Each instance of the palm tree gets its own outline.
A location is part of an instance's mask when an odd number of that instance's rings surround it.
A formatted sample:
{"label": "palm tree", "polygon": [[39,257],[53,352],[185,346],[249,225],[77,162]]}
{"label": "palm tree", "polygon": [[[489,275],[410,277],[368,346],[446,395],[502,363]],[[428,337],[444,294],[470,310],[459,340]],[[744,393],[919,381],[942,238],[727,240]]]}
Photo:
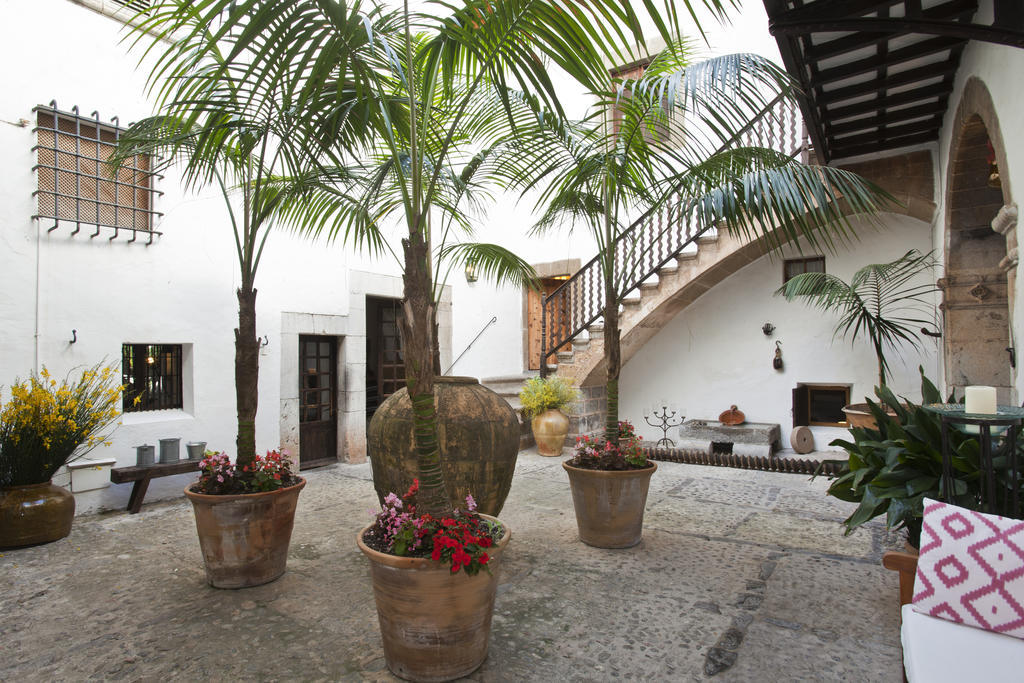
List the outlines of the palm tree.
{"label": "palm tree", "polygon": [[933,282],[921,283],[921,275],[931,270],[935,264],[931,252],[923,254],[911,249],[893,262],[866,265],[854,273],[849,283],[833,275],[825,273],[803,273],[792,278],[775,292],[790,301],[800,297],[809,305],[841,315],[834,330],[834,336],[849,336],[852,342],[862,333],[869,337],[877,360],[879,387],[885,387],[889,365],[884,354],[885,347],[895,349],[904,344],[918,350],[922,341],[917,332],[934,321],[916,316],[930,305],[928,297],[937,290]]}
{"label": "palm tree", "polygon": [[787,74],[757,54],[735,54],[694,62],[686,45],[675,43],[656,56],[640,79],[608,78],[594,94],[598,102],[595,113],[582,122],[549,126],[549,134],[561,143],[560,152],[536,160],[542,171],[524,179],[524,187],[544,187],[538,204],[545,211],[534,229],[540,233],[564,222],[587,227],[597,243],[604,290],[604,349],[607,403],[606,440],[618,440],[618,384],[621,368],[619,309],[635,267],[636,232],[628,231],[631,216],[651,216],[681,195],[677,216],[695,216],[699,231],[720,226],[773,248],[801,236],[813,244],[830,246],[853,235],[837,200],[841,197],[850,211],[873,213],[887,195],[866,181],[839,169],[802,164],[770,148],[739,143],[762,128],[771,129],[776,104],[796,95]]}
{"label": "palm tree", "polygon": [[[469,207],[474,198],[528,173],[516,160],[530,140],[548,144],[527,101],[561,114],[558,95],[548,72],[553,64],[594,92],[606,76],[605,63],[627,61],[641,43],[643,22],[650,20],[666,42],[678,34],[679,19],[673,1],[641,3],[642,17],[631,4],[610,0],[464,0],[436,5],[449,15],[436,17],[410,11],[407,0],[396,13],[346,0],[179,0],[162,4],[140,27],[158,38],[150,47],[165,50],[153,76],[165,80],[163,105],[182,108],[192,124],[222,104],[221,88],[237,95],[246,107],[269,98],[279,102],[278,112],[289,121],[288,135],[264,146],[279,156],[285,172],[260,185],[274,201],[253,203],[301,230],[329,235],[349,244],[393,253],[404,266],[403,332],[406,382],[413,407],[422,510],[443,513],[449,506],[441,471],[433,393],[436,364],[436,298],[439,268],[475,260],[485,274],[524,282],[532,275],[525,264],[498,247],[448,238],[471,227]],[[224,159],[232,138],[219,132],[203,138],[203,157]],[[719,15],[732,0],[702,0],[702,4]],[[400,224],[401,250],[392,246],[393,222]],[[212,59],[214,69],[198,69]]]}

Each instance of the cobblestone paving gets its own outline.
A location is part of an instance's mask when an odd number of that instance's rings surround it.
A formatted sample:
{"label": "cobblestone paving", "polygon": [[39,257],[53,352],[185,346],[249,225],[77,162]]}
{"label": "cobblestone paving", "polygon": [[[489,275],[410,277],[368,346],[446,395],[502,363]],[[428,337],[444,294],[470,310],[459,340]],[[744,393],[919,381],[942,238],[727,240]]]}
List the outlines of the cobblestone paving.
{"label": "cobblestone paving", "polygon": [[[880,567],[881,551],[897,542],[878,523],[845,538],[839,523],[851,506],[824,496],[827,481],[795,475],[662,463],[652,480],[642,544],[628,550],[599,550],[578,542],[567,479],[558,460],[523,451],[502,519],[513,529],[499,588],[488,660],[470,681],[898,681],[900,669],[896,575]],[[367,566],[353,539],[376,503],[368,465],[336,465],[307,473],[308,485],[301,495],[287,573],[275,583],[239,591],[221,591],[206,586],[191,509],[186,500],[147,504],[138,516],[119,512],[77,518],[69,538],[36,548],[0,551],[0,681],[158,680],[391,681],[381,650]]]}

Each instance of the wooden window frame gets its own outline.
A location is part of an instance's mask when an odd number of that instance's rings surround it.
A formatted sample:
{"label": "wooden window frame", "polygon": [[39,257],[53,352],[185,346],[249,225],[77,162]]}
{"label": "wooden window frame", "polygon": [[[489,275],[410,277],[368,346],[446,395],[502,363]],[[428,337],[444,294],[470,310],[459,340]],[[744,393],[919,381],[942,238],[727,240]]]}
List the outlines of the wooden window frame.
{"label": "wooden window frame", "polygon": [[[785,259],[783,265],[782,283],[786,284],[792,277],[809,272],[817,272],[826,273],[826,262],[824,256],[813,256],[811,257],[805,257]],[[800,273],[789,274],[790,266],[800,264],[804,266],[804,270]],[[821,271],[809,271],[805,268],[810,263],[821,263]]]}
{"label": "wooden window frame", "polygon": [[849,427],[845,419],[838,422],[829,422],[811,421],[812,393],[818,391],[841,391],[845,393],[844,405],[849,405],[852,388],[852,384],[829,383],[810,383],[798,382],[796,388],[793,389],[793,426],[808,426]]}
{"label": "wooden window frame", "polygon": [[[122,382],[126,387],[122,395],[122,409],[124,413],[136,413],[180,409],[184,408],[184,344],[123,343],[122,348]],[[146,362],[150,357],[154,361]]]}

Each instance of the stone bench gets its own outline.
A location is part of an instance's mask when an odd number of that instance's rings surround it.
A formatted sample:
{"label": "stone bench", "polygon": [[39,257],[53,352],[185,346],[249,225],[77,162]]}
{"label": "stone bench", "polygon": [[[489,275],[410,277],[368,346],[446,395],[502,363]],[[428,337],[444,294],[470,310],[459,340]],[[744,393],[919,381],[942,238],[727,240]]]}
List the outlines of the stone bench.
{"label": "stone bench", "polygon": [[134,482],[127,509],[128,513],[139,513],[151,479],[180,474],[199,471],[201,460],[196,460],[181,460],[170,463],[158,463],[147,465],[138,465],[111,469],[110,478],[112,483],[123,483]]}
{"label": "stone bench", "polygon": [[714,420],[701,420],[695,419],[686,421],[679,429],[680,440],[676,447],[685,450],[695,450],[707,452],[729,452],[741,455],[771,457],[781,449],[781,426],[776,423],[759,423],[745,422],[739,425],[726,425]]}

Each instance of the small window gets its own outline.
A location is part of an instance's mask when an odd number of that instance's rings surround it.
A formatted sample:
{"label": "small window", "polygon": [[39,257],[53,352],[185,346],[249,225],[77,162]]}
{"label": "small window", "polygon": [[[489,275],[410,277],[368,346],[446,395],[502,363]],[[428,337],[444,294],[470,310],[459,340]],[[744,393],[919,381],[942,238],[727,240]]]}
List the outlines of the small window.
{"label": "small window", "polygon": [[122,344],[122,384],[127,385],[123,395],[123,412],[128,413],[182,408],[182,344]]}
{"label": "small window", "polygon": [[847,422],[843,407],[849,405],[851,385],[817,384],[798,383],[797,387],[793,390],[793,426],[828,426],[847,427]]}
{"label": "small window", "polygon": [[787,259],[784,263],[784,284],[797,275],[814,272],[821,273],[825,273],[825,261],[824,257],[811,257],[807,258]]}
{"label": "small window", "polygon": [[36,218],[54,221],[55,226],[62,221],[74,224],[76,234],[83,224],[97,226],[93,237],[98,236],[100,226],[122,230],[147,233],[152,237],[155,217],[152,163],[150,156],[140,155],[124,162],[115,176],[107,162],[115,149],[123,129],[100,122],[99,117],[88,118],[72,113],[61,112],[51,107],[36,107],[37,163]]}

